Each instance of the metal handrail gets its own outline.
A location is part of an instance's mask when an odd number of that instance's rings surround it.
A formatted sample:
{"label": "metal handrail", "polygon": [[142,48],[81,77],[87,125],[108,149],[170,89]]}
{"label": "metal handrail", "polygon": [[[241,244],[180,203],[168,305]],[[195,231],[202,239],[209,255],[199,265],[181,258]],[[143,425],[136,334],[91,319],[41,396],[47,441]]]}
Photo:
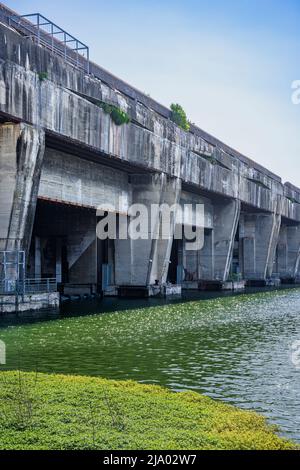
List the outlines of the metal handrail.
{"label": "metal handrail", "polygon": [[25,252],[16,250],[7,250],[3,251],[0,251],[0,281],[6,281],[9,279],[16,279],[23,280],[25,271]]}
{"label": "metal handrail", "polygon": [[[89,47],[48,19],[39,13],[33,13],[35,14],[23,15],[11,15],[8,19],[10,25],[33,40],[36,40],[38,44],[48,49],[52,52],[62,57],[66,61],[70,63],[74,66],[83,70],[89,74]],[[51,30],[49,31],[44,27],[47,27]],[[62,39],[58,39],[59,35]]]}
{"label": "metal handrail", "polygon": [[48,293],[57,291],[57,282],[56,278],[43,278],[31,279],[27,278],[21,281],[19,280],[11,280],[7,279],[0,281],[0,294],[5,295],[21,295],[39,293]]}
{"label": "metal handrail", "polygon": [[20,287],[24,286],[24,293],[53,292],[57,291],[57,282],[56,278],[42,278],[38,279],[25,279],[23,283],[21,281],[20,283]]}

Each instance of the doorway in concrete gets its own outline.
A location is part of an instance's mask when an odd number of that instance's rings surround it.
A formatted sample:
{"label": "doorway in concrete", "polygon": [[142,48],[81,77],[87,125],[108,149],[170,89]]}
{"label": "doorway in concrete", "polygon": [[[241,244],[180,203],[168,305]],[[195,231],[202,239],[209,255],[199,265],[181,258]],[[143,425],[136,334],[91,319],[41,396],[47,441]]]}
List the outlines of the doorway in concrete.
{"label": "doorway in concrete", "polygon": [[102,285],[99,286],[97,263],[96,218],[96,209],[83,207],[72,204],[59,203],[54,201],[38,200],[29,255],[27,261],[27,272],[30,277],[41,278],[56,278],[62,294],[69,296],[93,295],[102,290]]}
{"label": "doorway in concrete", "polygon": [[240,226],[238,225],[236,232],[233,246],[232,261],[230,275],[230,279],[233,281],[239,281],[242,279],[243,275],[243,268],[242,264],[243,258],[243,240],[240,236]]}
{"label": "doorway in concrete", "polygon": [[178,240],[174,238],[173,240],[170,258],[168,274],[167,278],[167,282],[174,284],[181,284],[183,279],[183,240]]}

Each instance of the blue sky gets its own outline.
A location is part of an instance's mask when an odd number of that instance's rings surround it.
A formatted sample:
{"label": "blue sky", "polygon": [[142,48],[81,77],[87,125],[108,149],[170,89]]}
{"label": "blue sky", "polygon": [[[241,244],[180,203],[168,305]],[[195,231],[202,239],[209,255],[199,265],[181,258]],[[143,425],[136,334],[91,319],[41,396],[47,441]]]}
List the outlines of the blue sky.
{"label": "blue sky", "polygon": [[284,181],[289,181],[300,187],[300,106],[293,105],[291,99],[291,82],[300,78],[300,0],[294,0],[164,0],[159,1],[115,0],[106,1],[84,0],[70,0],[43,2],[36,0],[6,0],[5,4],[21,13],[40,12],[89,45],[93,60],[167,106],[174,102],[180,103],[185,109],[191,121],[281,176]]}

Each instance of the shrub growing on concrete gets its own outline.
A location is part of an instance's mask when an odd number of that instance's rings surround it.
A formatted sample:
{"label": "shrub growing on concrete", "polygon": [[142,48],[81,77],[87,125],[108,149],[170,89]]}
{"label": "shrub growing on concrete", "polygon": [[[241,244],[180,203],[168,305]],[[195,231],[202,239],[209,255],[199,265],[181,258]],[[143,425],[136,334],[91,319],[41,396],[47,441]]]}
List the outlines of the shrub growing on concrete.
{"label": "shrub growing on concrete", "polygon": [[128,124],[130,122],[130,118],[128,114],[127,113],[116,106],[109,104],[100,101],[99,103],[98,101],[98,106],[107,114],[109,114],[114,123],[119,126],[124,124]]}
{"label": "shrub growing on concrete", "polygon": [[48,73],[46,72],[40,72],[38,75],[39,79],[41,82],[48,79]]}
{"label": "shrub growing on concrete", "polygon": [[181,128],[186,131],[190,131],[190,124],[187,118],[187,116],[184,110],[181,105],[172,103],[174,104],[171,104],[171,120]]}

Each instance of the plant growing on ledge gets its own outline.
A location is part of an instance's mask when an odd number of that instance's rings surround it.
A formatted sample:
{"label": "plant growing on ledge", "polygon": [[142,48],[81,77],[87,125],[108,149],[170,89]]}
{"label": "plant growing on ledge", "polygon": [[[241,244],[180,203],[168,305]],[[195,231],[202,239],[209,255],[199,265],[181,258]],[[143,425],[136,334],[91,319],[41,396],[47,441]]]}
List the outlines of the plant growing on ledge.
{"label": "plant growing on ledge", "polygon": [[40,72],[38,75],[40,81],[42,82],[47,79],[48,79],[48,73],[46,72]]}
{"label": "plant growing on ledge", "polygon": [[99,101],[97,104],[104,112],[104,113],[109,114],[114,123],[118,126],[125,124],[127,124],[130,122],[130,118],[128,114],[124,111],[114,105],[108,104],[104,102]]}
{"label": "plant growing on ledge", "polygon": [[189,132],[190,128],[190,124],[187,118],[187,116],[184,110],[181,105],[172,103],[171,106],[171,120],[181,128],[185,131]]}

